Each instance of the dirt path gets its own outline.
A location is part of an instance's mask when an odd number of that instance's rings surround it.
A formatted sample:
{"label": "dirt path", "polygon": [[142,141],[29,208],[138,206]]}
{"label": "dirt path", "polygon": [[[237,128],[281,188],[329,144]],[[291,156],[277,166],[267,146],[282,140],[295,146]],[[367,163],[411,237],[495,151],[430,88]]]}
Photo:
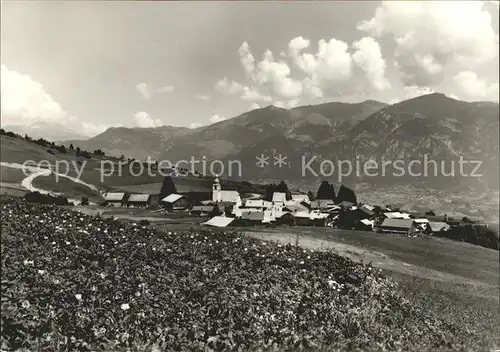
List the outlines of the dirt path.
{"label": "dirt path", "polygon": [[[32,192],[38,192],[44,194],[60,195],[59,193],[36,188],[33,184],[34,179],[40,176],[48,176],[54,174],[60,177],[64,177],[76,183],[80,184],[89,188],[94,191],[99,192],[97,188],[93,185],[87,183],[77,178],[63,174],[55,172],[51,170],[37,167],[30,166],[26,166],[21,164],[16,163],[0,162],[0,166],[12,168],[16,169],[27,170],[32,173],[21,181],[21,186],[28,190]],[[74,199],[68,199],[73,202],[79,203],[81,201]]]}

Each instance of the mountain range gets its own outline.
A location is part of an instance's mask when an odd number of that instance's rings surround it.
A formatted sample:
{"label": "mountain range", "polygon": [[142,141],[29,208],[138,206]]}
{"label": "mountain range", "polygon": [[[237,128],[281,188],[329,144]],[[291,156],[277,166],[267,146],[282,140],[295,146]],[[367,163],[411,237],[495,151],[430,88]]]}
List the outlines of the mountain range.
{"label": "mountain range", "polygon": [[[214,124],[193,129],[182,127],[165,126],[154,128],[111,128],[99,135],[84,141],[76,140],[63,141],[90,151],[100,149],[109,154],[122,155],[142,160],[149,156],[153,159],[171,161],[197,159],[220,160],[227,166],[230,161],[240,161],[242,174],[238,176],[236,167],[231,177],[252,181],[265,182],[282,179],[292,182],[295,186],[316,184],[323,179],[339,179],[338,161],[350,161],[353,166],[357,160],[361,166],[368,160],[378,163],[378,176],[369,176],[364,172],[343,178],[353,183],[412,183],[435,187],[446,187],[450,186],[498,188],[499,103],[481,102],[463,102],[438,93],[433,93],[391,105],[371,100],[358,103],[340,103],[336,102],[285,109],[271,106],[253,110],[240,115]],[[413,175],[395,176],[393,164],[388,166],[386,175],[381,175],[380,165],[382,161],[403,161],[407,171],[409,161],[425,159],[438,161],[437,175],[423,175],[417,177]],[[482,177],[471,177],[474,168],[469,164],[466,168],[467,178],[459,174],[459,165],[455,164],[455,176],[441,176],[443,170],[450,174],[453,162],[457,163],[461,159],[482,161],[481,167],[475,174],[482,173]],[[256,166],[257,158],[262,155],[269,158],[265,167]],[[314,172],[303,173],[303,165],[313,159],[309,166]],[[280,154],[287,164],[275,165]],[[417,164],[412,170],[416,174],[423,169]],[[332,164],[337,168],[333,174],[329,168]],[[325,168],[320,172],[321,161]]]}

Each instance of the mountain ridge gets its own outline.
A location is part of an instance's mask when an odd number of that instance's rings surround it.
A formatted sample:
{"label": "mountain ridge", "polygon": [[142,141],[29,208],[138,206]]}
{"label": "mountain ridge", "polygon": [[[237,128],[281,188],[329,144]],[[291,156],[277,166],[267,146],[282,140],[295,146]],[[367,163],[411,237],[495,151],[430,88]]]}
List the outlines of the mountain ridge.
{"label": "mountain ridge", "polygon": [[[150,155],[152,159],[172,161],[198,159],[229,161],[238,160],[245,165],[244,178],[254,181],[273,179],[289,179],[307,183],[315,182],[300,174],[301,159],[305,156],[317,156],[317,162],[359,159],[364,162],[370,159],[381,160],[405,160],[420,159],[426,156],[448,162],[456,160],[461,156],[468,159],[481,158],[486,166],[489,183],[493,182],[494,174],[498,175],[498,103],[482,102],[466,102],[454,99],[440,93],[432,93],[399,102],[391,105],[371,100],[355,103],[334,102],[303,106],[287,109],[270,106],[249,111],[229,119],[195,129],[182,127],[166,126],[149,129],[111,129],[83,143],[86,150],[98,149],[143,159]],[[255,166],[256,157],[262,154],[269,156],[271,161],[280,154],[286,157],[288,161],[286,168],[277,168],[272,165],[263,169]],[[385,182],[410,182],[414,181],[385,178]],[[446,185],[447,180],[432,180],[431,184]],[[359,177],[352,182],[366,182],[367,178]],[[371,178],[368,182],[382,182]],[[462,182],[460,178],[456,178],[456,182]]]}

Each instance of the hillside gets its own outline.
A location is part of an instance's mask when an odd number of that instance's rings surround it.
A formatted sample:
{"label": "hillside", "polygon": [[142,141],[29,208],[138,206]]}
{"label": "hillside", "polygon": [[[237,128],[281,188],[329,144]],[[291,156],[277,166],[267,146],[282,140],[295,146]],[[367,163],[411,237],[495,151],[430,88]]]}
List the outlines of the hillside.
{"label": "hillside", "polygon": [[107,154],[118,156],[123,155],[144,160],[149,156],[152,158],[159,158],[161,152],[171,146],[170,140],[174,137],[178,137],[192,133],[194,130],[184,127],[163,126],[155,128],[135,128],[113,127],[100,134],[85,141],[77,140],[66,140],[59,143],[66,145],[72,144],[86,150],[92,150],[100,149]]}

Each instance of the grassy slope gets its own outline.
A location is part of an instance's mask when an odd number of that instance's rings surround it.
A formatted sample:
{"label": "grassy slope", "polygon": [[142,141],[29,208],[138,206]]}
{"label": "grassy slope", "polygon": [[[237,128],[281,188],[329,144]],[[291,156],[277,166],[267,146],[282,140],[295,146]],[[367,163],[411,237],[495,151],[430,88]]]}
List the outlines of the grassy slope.
{"label": "grassy slope", "polygon": [[442,316],[457,322],[461,321],[481,331],[488,339],[492,339],[500,343],[500,321],[499,298],[500,277],[499,252],[465,243],[438,238],[412,238],[367,232],[316,228],[257,230],[249,233],[252,237],[277,240],[283,243],[296,243],[296,233],[300,234],[299,245],[307,248],[326,249],[331,248],[354,259],[372,263],[401,284],[407,295],[424,302],[427,309],[440,312]]}

